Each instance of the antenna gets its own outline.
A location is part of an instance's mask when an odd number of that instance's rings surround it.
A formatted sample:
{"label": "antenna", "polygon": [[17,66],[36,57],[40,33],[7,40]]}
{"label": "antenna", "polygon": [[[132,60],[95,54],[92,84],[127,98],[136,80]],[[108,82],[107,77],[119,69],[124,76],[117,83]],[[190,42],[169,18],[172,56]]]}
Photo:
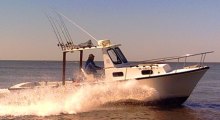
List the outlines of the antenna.
{"label": "antenna", "polygon": [[88,32],[80,26],[75,22],[70,19],[63,14],[59,12],[55,11],[56,13],[62,16],[66,19],[71,23],[77,27],[82,31],[92,38],[97,42],[98,42],[98,40]]}

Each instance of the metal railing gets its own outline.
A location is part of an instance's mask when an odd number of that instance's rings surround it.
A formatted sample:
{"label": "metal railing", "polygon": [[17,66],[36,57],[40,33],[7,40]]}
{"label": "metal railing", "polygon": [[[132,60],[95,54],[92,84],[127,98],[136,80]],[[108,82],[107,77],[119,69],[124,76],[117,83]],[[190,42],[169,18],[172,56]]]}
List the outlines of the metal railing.
{"label": "metal railing", "polygon": [[168,61],[177,60],[177,63],[181,62],[179,61],[183,59],[184,61],[184,67],[185,67],[187,62],[187,58],[195,56],[201,56],[200,60],[198,64],[200,66],[204,66],[205,59],[207,54],[215,52],[213,51],[208,51],[210,52],[205,52],[193,54],[188,54],[181,56],[170,57],[162,58],[147,60],[139,62],[142,63],[152,63],[150,64],[155,63],[164,62]]}

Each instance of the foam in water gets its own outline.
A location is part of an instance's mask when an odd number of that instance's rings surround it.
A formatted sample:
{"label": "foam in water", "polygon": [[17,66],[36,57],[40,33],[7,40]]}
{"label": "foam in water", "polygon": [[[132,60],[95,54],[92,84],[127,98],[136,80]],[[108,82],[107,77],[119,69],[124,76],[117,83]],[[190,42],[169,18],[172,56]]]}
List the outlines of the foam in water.
{"label": "foam in water", "polygon": [[127,82],[107,83],[109,84],[103,83],[92,85],[88,84],[86,85],[75,87],[77,86],[68,86],[55,88],[51,88],[47,87],[35,89],[28,90],[24,90],[16,92],[7,93],[0,97],[0,116],[13,115],[13,116],[28,115],[46,116],[53,115],[57,115],[62,113],[67,114],[76,114],[80,112],[83,112],[91,110],[99,106],[109,102],[116,102],[120,100],[129,99],[139,100],[143,101],[149,98],[154,94],[156,94],[155,90],[144,85],[142,86],[137,86],[137,82],[134,80]]}

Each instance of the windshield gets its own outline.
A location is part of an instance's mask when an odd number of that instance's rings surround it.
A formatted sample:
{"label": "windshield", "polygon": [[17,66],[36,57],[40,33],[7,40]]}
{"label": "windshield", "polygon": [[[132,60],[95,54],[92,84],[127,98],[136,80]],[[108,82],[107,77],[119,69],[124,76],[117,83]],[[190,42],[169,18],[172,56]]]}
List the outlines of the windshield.
{"label": "windshield", "polygon": [[121,64],[122,63],[119,57],[115,52],[114,49],[110,49],[107,51],[109,56],[110,56],[111,59],[114,64]]}
{"label": "windshield", "polygon": [[114,64],[121,64],[123,61],[123,63],[127,63],[128,61],[127,60],[121,51],[117,46],[115,49],[111,48],[107,50],[108,54],[109,55],[111,59]]}
{"label": "windshield", "polygon": [[119,49],[121,48],[116,47],[118,48],[115,48],[116,51],[120,57],[123,62],[123,63],[127,63],[128,62],[126,58],[123,54],[121,50]]}

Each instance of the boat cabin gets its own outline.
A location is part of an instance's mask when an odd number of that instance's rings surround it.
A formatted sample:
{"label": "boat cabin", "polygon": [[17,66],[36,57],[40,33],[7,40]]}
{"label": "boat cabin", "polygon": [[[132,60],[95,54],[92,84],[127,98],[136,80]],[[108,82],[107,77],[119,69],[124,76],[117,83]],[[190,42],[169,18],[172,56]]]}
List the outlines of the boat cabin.
{"label": "boat cabin", "polygon": [[63,79],[63,84],[65,84],[65,79],[66,57],[66,53],[71,52],[79,51],[80,53],[80,63],[79,67],[82,71],[85,77],[86,76],[87,76],[82,67],[83,53],[84,50],[100,49],[102,50],[104,66],[104,74],[105,72],[104,78],[106,78],[106,80],[122,80],[133,79],[143,77],[148,77],[152,75],[166,73],[171,71],[171,67],[167,64],[142,64],[129,62],[120,49],[119,46],[122,46],[119,44],[111,44],[111,40],[99,40],[98,42],[98,46],[92,46],[90,41],[86,43],[90,43],[89,45],[80,46],[70,47],[63,46],[62,48],[63,52],[63,74],[62,81]]}

